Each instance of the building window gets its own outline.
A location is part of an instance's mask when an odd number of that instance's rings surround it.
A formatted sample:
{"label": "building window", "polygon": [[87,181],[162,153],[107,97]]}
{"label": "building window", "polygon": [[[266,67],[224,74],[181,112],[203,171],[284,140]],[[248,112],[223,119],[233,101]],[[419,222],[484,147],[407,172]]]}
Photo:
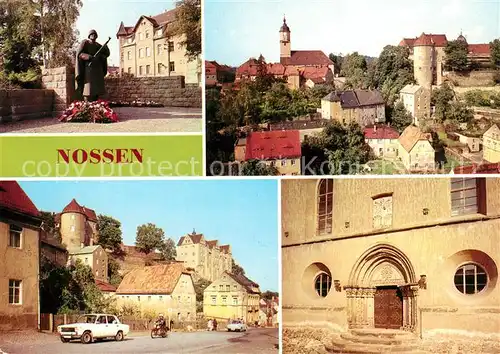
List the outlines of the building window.
{"label": "building window", "polygon": [[485,192],[485,178],[453,178],[451,181],[451,215],[454,216],[474,214],[479,213],[484,214],[486,213]]}
{"label": "building window", "polygon": [[170,62],[169,65],[169,71],[171,72],[175,72],[175,62]]}
{"label": "building window", "polygon": [[148,301],[151,301],[151,296],[148,296]]}
{"label": "building window", "polygon": [[332,232],[333,196],[333,179],[324,179],[320,181],[318,192],[318,221],[317,230],[318,234],[327,234]]}
{"label": "building window", "polygon": [[227,296],[222,296],[222,304],[225,305],[227,304]]}
{"label": "building window", "polygon": [[174,50],[174,43],[173,41],[169,41],[168,44],[168,50],[169,52],[173,52]]}
{"label": "building window", "polygon": [[145,51],[146,49],[146,56],[149,57],[151,56],[151,51],[149,47],[146,47]]}
{"label": "building window", "polygon": [[75,220],[75,216],[73,213],[71,216],[71,220]]}
{"label": "building window", "polygon": [[214,306],[216,303],[216,296],[211,296],[211,301]]}
{"label": "building window", "polygon": [[21,240],[22,228],[15,225],[10,225],[10,228],[9,247],[16,248],[21,248]]}
{"label": "building window", "polygon": [[373,228],[377,229],[391,227],[392,225],[392,221],[393,217],[392,216],[393,212],[392,201],[392,195],[386,195],[373,198]]}
{"label": "building window", "polygon": [[162,45],[160,44],[158,44],[157,47],[157,54],[161,54],[161,49]]}
{"label": "building window", "polygon": [[86,256],[85,258],[85,264],[89,263],[88,262],[88,258]]}
{"label": "building window", "polygon": [[143,68],[141,65],[139,68],[139,75],[142,75],[143,73]]}
{"label": "building window", "polygon": [[158,29],[160,30],[157,30],[157,36],[162,36],[162,29]]}
{"label": "building window", "polygon": [[146,75],[149,75],[150,73],[150,65],[146,65]]}
{"label": "building window", "polygon": [[318,296],[325,297],[327,296],[330,290],[331,286],[331,276],[326,273],[322,272],[316,277],[315,282],[315,289]]}
{"label": "building window", "polygon": [[75,227],[73,224],[70,229],[73,233],[75,231]]}
{"label": "building window", "polygon": [[148,38],[149,38],[149,31],[146,31],[145,33],[145,37]]}
{"label": "building window", "polygon": [[161,302],[163,299],[163,298],[160,294],[159,299]]}
{"label": "building window", "polygon": [[230,285],[226,285],[226,291],[230,291]]}
{"label": "building window", "polygon": [[457,270],[455,274],[454,281],[456,287],[461,293],[469,295],[479,293],[486,287],[488,279],[487,280],[487,275],[483,268],[478,265],[474,264],[467,264],[462,266]]}
{"label": "building window", "polygon": [[17,304],[17,305],[22,303],[21,299],[21,291],[22,281],[20,280],[9,280],[9,304]]}
{"label": "building window", "polygon": [[223,291],[224,290],[223,285],[219,285],[219,291]]}
{"label": "building window", "polygon": [[158,66],[157,70],[158,74],[162,74],[162,70],[163,66],[162,63],[158,63],[157,68]]}
{"label": "building window", "polygon": [[234,305],[238,305],[238,298],[237,297],[233,297],[232,300],[232,304]]}
{"label": "building window", "polygon": [[128,67],[128,74],[131,74],[132,72],[132,68],[130,67]]}
{"label": "building window", "polygon": [[139,58],[143,58],[144,54],[144,50],[142,49],[143,48],[139,49]]}
{"label": "building window", "polygon": [[131,51],[128,51],[127,54],[127,59],[130,60],[131,60]]}
{"label": "building window", "polygon": [[282,160],[281,162],[281,166],[286,166],[286,160]]}

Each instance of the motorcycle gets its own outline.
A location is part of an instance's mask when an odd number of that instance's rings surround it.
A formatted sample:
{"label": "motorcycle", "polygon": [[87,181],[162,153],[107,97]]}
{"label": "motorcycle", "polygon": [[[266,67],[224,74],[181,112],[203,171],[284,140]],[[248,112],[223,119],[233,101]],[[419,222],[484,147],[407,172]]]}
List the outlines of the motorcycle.
{"label": "motorcycle", "polygon": [[151,338],[162,337],[162,338],[166,338],[168,335],[168,328],[166,328],[166,326],[155,325],[155,326],[151,331]]}

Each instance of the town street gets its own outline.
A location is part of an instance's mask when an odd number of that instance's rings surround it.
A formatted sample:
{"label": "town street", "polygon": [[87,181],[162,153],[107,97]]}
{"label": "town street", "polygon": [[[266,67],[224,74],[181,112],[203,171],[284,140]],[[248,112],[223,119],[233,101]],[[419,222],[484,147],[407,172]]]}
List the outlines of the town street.
{"label": "town street", "polygon": [[2,123],[0,126],[0,133],[112,133],[177,132],[190,132],[195,133],[202,132],[202,113],[200,108],[186,108],[166,107],[156,108],[118,107],[113,109],[118,115],[119,122],[110,124],[80,123],[61,123],[55,118],[45,118]]}
{"label": "town street", "polygon": [[226,353],[278,353],[278,329],[249,329],[248,333],[208,332],[175,332],[170,334],[168,338],[157,338],[153,339],[148,335],[131,336],[122,342],[108,341],[98,342],[86,345],[76,341],[69,343],[62,343],[57,335],[45,334],[31,332],[14,335],[0,335],[0,353],[10,354],[23,353],[51,354],[66,353],[79,353],[83,354],[90,353],[118,353],[122,354],[131,353],[153,354],[188,353],[218,353],[222,350]]}

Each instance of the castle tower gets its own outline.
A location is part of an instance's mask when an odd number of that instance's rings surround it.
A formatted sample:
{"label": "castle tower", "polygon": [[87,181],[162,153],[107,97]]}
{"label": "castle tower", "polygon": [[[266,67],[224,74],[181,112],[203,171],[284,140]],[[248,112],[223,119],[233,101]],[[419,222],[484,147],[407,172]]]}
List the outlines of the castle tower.
{"label": "castle tower", "polygon": [[83,209],[74,198],[63,210],[60,216],[61,217],[60,226],[60,230],[62,242],[70,252],[73,250],[79,249],[86,246],[86,239],[87,217]]}
{"label": "castle tower", "polygon": [[421,33],[423,34],[415,41],[414,46],[413,62],[414,64],[414,76],[417,84],[431,91],[432,87],[434,74],[434,62],[433,58],[434,54],[434,44],[430,35],[426,35],[425,33]]}
{"label": "castle tower", "polygon": [[285,64],[287,64],[288,61],[291,57],[291,43],[290,30],[286,22],[286,18],[284,16],[283,23],[283,24],[280,29],[280,63]]}

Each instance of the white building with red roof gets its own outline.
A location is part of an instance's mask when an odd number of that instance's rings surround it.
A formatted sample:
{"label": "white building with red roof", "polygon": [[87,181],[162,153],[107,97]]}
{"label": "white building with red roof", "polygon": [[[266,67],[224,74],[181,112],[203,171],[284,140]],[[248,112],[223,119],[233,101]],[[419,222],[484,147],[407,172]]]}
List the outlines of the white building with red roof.
{"label": "white building with red roof", "polygon": [[397,157],[399,144],[398,141],[399,135],[398,131],[391,127],[386,125],[374,126],[368,126],[364,128],[364,134],[366,143],[369,145],[375,155],[380,158],[387,158],[392,159]]}
{"label": "white building with red roof", "polygon": [[[276,167],[280,174],[285,175],[301,175],[301,140],[299,130],[276,130],[274,131],[251,132],[245,139],[245,144],[236,144],[235,149],[235,156],[245,156],[243,161],[260,160],[271,166]],[[241,149],[245,152],[242,153]]]}
{"label": "white building with red roof", "polygon": [[[260,70],[279,78],[286,78],[289,88],[297,89],[307,84],[308,88],[317,85],[333,83],[334,77],[334,64],[324,52],[320,50],[291,50],[291,32],[284,17],[283,24],[280,29],[280,63],[260,63],[256,58],[251,58],[240,66],[237,70],[236,75],[236,80],[243,80],[247,79],[254,80]],[[259,68],[261,64],[264,68]]]}
{"label": "white building with red roof", "polygon": [[186,48],[181,44],[185,36],[173,35],[173,27],[176,20],[176,8],[154,16],[140,16],[134,26],[126,26],[122,21],[117,33],[120,50],[120,72],[131,74],[137,77],[164,76],[184,76],[186,83],[201,84],[201,57],[190,61],[186,56]]}
{"label": "white building with red roof", "polygon": [[13,181],[0,181],[0,251],[2,255],[0,259],[0,332],[7,330],[16,330],[37,329],[39,321],[39,282],[38,278],[39,268],[39,249],[41,220],[39,211],[17,182]]}

